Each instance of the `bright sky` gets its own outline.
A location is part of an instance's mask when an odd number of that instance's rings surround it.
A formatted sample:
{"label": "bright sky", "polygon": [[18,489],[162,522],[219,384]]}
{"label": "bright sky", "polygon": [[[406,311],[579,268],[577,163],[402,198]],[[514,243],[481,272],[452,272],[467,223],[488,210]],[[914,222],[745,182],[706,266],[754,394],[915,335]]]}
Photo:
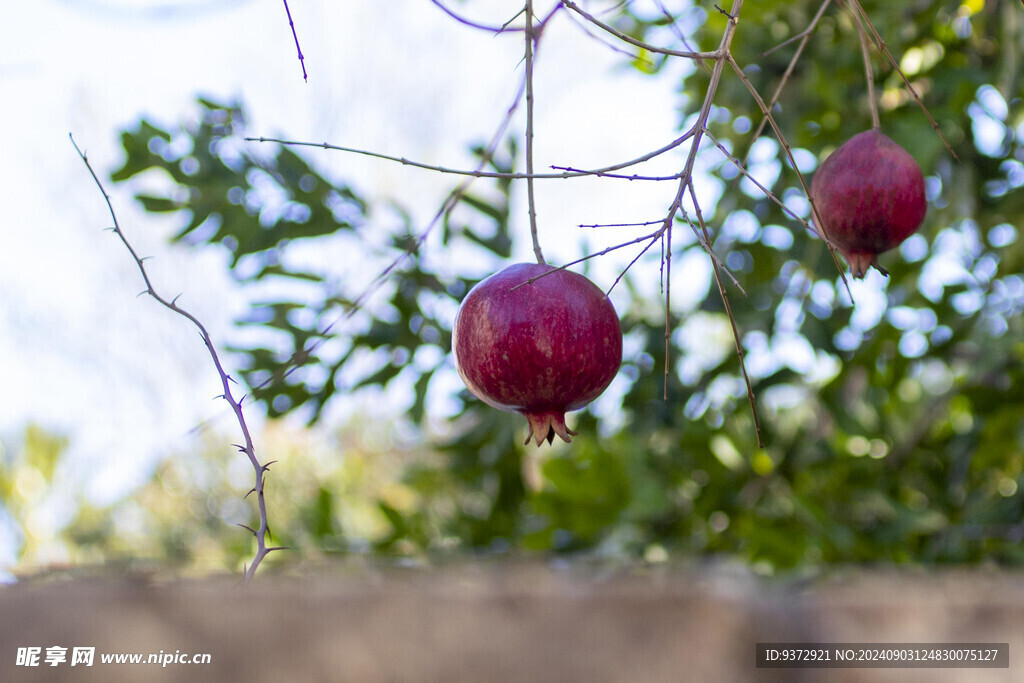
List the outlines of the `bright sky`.
{"label": "bright sky", "polygon": [[[0,251],[0,367],[0,432],[10,444],[30,420],[71,437],[71,466],[54,497],[109,500],[145,479],[158,459],[189,446],[191,428],[214,417],[223,431],[233,432],[210,361],[194,329],[145,297],[135,297],[143,286],[127,253],[105,228],[111,223],[105,204],[67,138],[72,132],[103,179],[123,161],[117,131],[144,116],[165,127],[193,114],[197,93],[219,100],[242,98],[257,133],[358,147],[443,165],[471,167],[466,146],[489,139],[510,105],[522,72],[521,34],[497,37],[460,26],[427,0],[291,1],[291,7],[310,78],[304,83],[282,3],[270,0],[38,0],[10,6],[0,26],[0,195],[3,199],[5,248]],[[639,77],[629,69],[612,69],[622,58],[562,17],[548,28],[539,56],[537,79],[537,169],[553,164],[593,166],[634,158],[676,137],[677,97],[669,81]],[[177,222],[146,215],[133,203],[130,187],[107,184],[123,228],[147,262],[158,287],[198,316],[222,345],[244,303],[230,287],[220,255],[169,247],[166,240]],[[641,221],[661,218],[675,188],[655,184],[557,180],[538,187],[538,210],[549,261],[565,261],[577,254],[580,223]],[[369,197],[399,197],[425,225],[454,182],[452,178],[365,158],[313,150],[307,153],[324,172],[352,182]],[[499,25],[511,18],[507,1],[476,0],[456,5],[475,20]],[[677,155],[650,172],[676,172],[680,165]],[[516,248],[528,259],[529,239],[523,232]],[[609,259],[604,267],[610,285],[617,266]],[[0,529],[0,566],[5,561]]]}

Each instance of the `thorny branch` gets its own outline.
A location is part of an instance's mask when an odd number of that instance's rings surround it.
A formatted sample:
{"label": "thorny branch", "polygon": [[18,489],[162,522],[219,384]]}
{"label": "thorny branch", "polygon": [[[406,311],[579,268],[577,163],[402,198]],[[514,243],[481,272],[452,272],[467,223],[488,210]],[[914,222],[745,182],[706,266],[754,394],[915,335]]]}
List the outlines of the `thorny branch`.
{"label": "thorny branch", "polygon": [[260,521],[257,530],[241,524],[253,534],[257,543],[256,555],[244,570],[244,581],[250,581],[264,558],[272,551],[286,549],[282,547],[268,547],[266,541],[269,534],[267,511],[264,493],[265,475],[271,463],[261,464],[257,458],[249,429],[242,410],[241,399],[235,399],[231,390],[233,380],[225,370],[207,329],[195,316],[177,304],[178,296],[168,301],[154,287],[144,264],[144,258],[140,258],[120,226],[110,198],[83,151],[79,147],[70,134],[70,140],[106,201],[113,223],[112,229],[134,260],[146,286],[145,293],[166,308],[190,321],[198,330],[220,378],[223,392],[221,396],[230,406],[236,418],[244,440],[244,445],[234,444],[249,460],[255,471],[255,484],[251,492],[257,493],[257,505]]}

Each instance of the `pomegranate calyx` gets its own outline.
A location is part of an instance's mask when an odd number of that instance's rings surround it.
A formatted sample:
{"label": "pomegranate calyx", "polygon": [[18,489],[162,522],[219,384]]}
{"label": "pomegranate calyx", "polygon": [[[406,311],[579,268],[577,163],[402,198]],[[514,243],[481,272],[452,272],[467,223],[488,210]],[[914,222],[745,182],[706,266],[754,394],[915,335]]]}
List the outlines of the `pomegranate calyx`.
{"label": "pomegranate calyx", "polygon": [[524,443],[529,444],[531,440],[535,440],[538,447],[546,440],[551,445],[556,435],[566,442],[571,442],[571,437],[578,433],[568,428],[565,423],[564,412],[558,411],[547,411],[538,413],[524,413],[529,425],[529,432]]}
{"label": "pomegranate calyx", "polygon": [[883,275],[888,276],[889,272],[878,263],[878,255],[870,252],[850,252],[843,254],[850,266],[852,275],[856,279],[862,279],[866,274],[869,268],[873,267]]}

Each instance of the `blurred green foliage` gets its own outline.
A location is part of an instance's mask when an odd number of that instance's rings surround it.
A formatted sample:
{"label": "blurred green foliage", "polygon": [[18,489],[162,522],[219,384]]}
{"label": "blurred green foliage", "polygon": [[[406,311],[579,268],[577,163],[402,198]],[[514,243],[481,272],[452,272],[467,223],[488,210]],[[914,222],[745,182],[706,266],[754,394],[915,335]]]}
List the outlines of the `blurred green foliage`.
{"label": "blurred green foliage", "polygon": [[[292,148],[249,144],[242,105],[200,100],[198,118],[172,131],[143,120],[122,133],[126,159],[115,181],[160,170],[167,192],[138,195],[145,209],[182,215],[180,239],[197,248],[224,249],[236,279],[255,293],[252,313],[239,320],[232,360],[268,415],[298,414],[315,423],[336,397],[408,386],[408,422],[418,435],[392,488],[377,485],[366,513],[369,549],[404,554],[451,550],[587,551],[645,557],[728,555],[768,572],[850,562],[1017,563],[1024,559],[1024,363],[1024,246],[1017,227],[1024,212],[1024,115],[1021,64],[1024,19],[1018,2],[924,2],[861,2],[959,159],[952,156],[883,54],[873,54],[883,130],[915,155],[927,176],[930,210],[920,234],[881,259],[889,278],[876,273],[852,286],[856,307],[825,246],[744,179],[714,147],[702,152],[720,195],[701,204],[717,253],[750,295],[728,288],[760,419],[760,446],[723,303],[709,279],[705,300],[665,321],[657,303],[636,295],[621,315],[627,341],[616,425],[601,424],[589,409],[577,414],[573,444],[538,452],[522,447],[523,420],[489,409],[462,391],[458,416],[431,422],[438,373],[450,372],[450,324],[459,301],[479,277],[499,268],[511,253],[509,180],[478,181],[426,244],[400,206],[371,206],[353,186],[328,179]],[[791,75],[782,83],[789,62],[821,2],[744,2],[732,51],[748,79],[766,99],[783,83],[774,114],[802,170],[809,173],[838,143],[871,126],[857,29],[844,3],[827,6]],[[726,70],[708,128],[726,148],[801,216],[808,213],[798,177],[770,129],[751,139],[762,117],[744,83]],[[354,495],[332,478],[360,457],[307,473],[282,536],[294,546],[331,552],[361,547],[357,533],[340,522]],[[604,19],[648,44],[717,49],[727,18],[706,3],[685,6],[670,20],[661,12],[642,13],[627,2]],[[390,275],[356,282],[307,254],[336,247]],[[681,128],[691,125],[709,82],[711,65],[705,62],[682,80]],[[702,249],[680,221],[673,241],[674,261]],[[517,151],[511,143],[487,161],[494,171],[514,169]],[[633,62],[642,73],[659,74],[666,62],[648,50]],[[625,282],[657,277],[657,259],[638,264]],[[664,374],[666,322],[672,330],[667,381]],[[371,281],[382,304],[361,306]]]}

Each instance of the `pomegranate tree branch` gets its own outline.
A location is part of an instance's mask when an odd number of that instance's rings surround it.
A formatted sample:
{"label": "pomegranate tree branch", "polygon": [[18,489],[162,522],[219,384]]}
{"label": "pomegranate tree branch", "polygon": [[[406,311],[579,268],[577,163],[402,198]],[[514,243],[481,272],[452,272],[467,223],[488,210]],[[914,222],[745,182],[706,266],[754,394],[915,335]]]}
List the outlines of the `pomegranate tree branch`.
{"label": "pomegranate tree branch", "polygon": [[[668,401],[668,393],[671,351],[671,334],[672,328],[671,305],[671,244],[672,231],[671,227],[663,233],[663,262],[665,327],[664,334],[664,355],[663,400]],[[692,188],[692,181],[686,184]]]}
{"label": "pomegranate tree branch", "polygon": [[[591,259],[599,257],[620,249],[645,242],[648,242],[641,252],[634,258],[626,269],[634,263],[656,243],[664,236],[664,227],[631,240],[607,247],[600,251],[588,254],[539,275],[534,276],[510,288],[509,292],[548,276],[556,272]],[[611,289],[615,286],[625,273],[624,270],[605,294],[610,293]],[[664,223],[660,220],[656,224]]]}
{"label": "pomegranate tree branch", "polygon": [[814,223],[818,228],[817,232],[823,239],[830,253],[851,300],[853,299],[851,290],[843,268],[839,260],[831,240],[828,236],[809,187],[794,158],[791,147],[760,94],[746,76],[742,69],[732,56],[728,54],[727,59],[734,71],[744,84],[758,105],[784,150],[790,165],[796,173],[799,181],[810,205]]}
{"label": "pomegranate tree branch", "polygon": [[653,237],[642,250],[638,252],[617,277],[606,291],[606,295],[610,295],[611,292],[625,276],[635,263],[656,243],[660,241],[661,237],[664,233],[660,230],[655,233]]}
{"label": "pomegranate tree branch", "polygon": [[[703,57],[716,60],[707,90],[696,120],[690,130],[692,138],[684,167],[680,174],[676,194],[668,210],[659,232],[659,238],[670,232],[676,215],[680,211],[687,188],[691,185],[693,169],[711,109],[721,78],[738,21],[738,14],[742,6],[743,0],[734,0],[731,13],[727,14],[729,19],[718,50]],[[670,284],[666,284],[666,336],[665,377],[664,392],[667,400],[668,377],[670,364],[668,341],[671,333],[670,303]],[[714,254],[710,244],[705,240],[701,240],[701,244],[713,260]],[[563,0],[570,8],[574,3]],[[663,244],[670,244],[670,236]]]}
{"label": "pomegranate tree branch", "polygon": [[679,51],[650,45],[628,35],[601,21],[581,8],[571,0],[562,0],[562,5],[578,14],[586,20],[624,42],[647,51],[661,54],[699,60],[706,59],[716,59],[722,55],[721,51],[707,52]]}
{"label": "pomegranate tree branch", "polygon": [[674,149],[693,136],[696,129],[692,128],[686,133],[662,147],[634,159],[595,169],[576,169],[571,167],[553,166],[559,173],[537,173],[495,172],[485,171],[480,167],[473,169],[460,169],[434,165],[378,152],[336,145],[325,142],[316,142],[287,140],[270,137],[247,137],[243,139],[248,142],[273,143],[291,146],[312,147],[372,157],[430,171],[446,174],[468,176],[475,178],[508,179],[517,180],[532,178],[538,180],[551,180],[587,177],[603,177],[627,180],[660,181],[680,179],[681,173],[664,176],[647,176],[636,174],[617,174],[616,171],[641,164]]}
{"label": "pomegranate tree branch", "polygon": [[594,32],[584,19],[572,14],[567,14],[569,20],[576,24],[582,33],[591,39],[615,53],[623,55],[631,60],[644,63],[648,65],[653,65],[653,62],[644,55],[642,51],[633,51],[620,47],[617,42],[598,34]]}
{"label": "pomegranate tree branch", "polygon": [[890,63],[902,79],[908,91],[918,104],[934,129],[954,159],[959,159],[952,147],[941,131],[939,125],[932,116],[923,102],[916,90],[910,82],[885,42],[879,34],[865,11],[858,0],[848,0],[867,26],[877,46],[888,59]]}
{"label": "pomegranate tree branch", "polygon": [[432,3],[443,11],[443,12],[456,21],[466,26],[488,32],[496,34],[507,32],[516,32],[523,29],[514,28],[510,28],[507,23],[500,26],[494,26],[482,24],[463,17],[452,10],[438,0],[431,0]]}
{"label": "pomegranate tree branch", "polygon": [[799,33],[794,35],[778,44],[766,51],[760,54],[761,59],[766,57],[781,48],[795,41],[799,40],[802,44],[798,48],[797,53],[801,52],[808,39],[815,29],[826,8],[830,4],[831,0],[823,0],[822,4],[819,8],[815,16],[804,30]]}
{"label": "pomegranate tree branch", "polygon": [[[759,448],[764,448],[755,397],[745,363],[745,355],[743,349],[742,340],[721,275],[719,264],[713,260],[713,272],[716,284],[726,312],[732,331],[741,372],[744,380],[753,421],[756,438]],[[689,189],[692,201],[695,207],[696,216],[703,234],[708,238],[708,231],[698,204],[696,196],[691,182]]]}
{"label": "pomegranate tree branch", "polygon": [[867,37],[863,24],[855,12],[853,17],[857,30],[864,64],[869,106],[872,120],[872,127],[876,130],[880,130],[881,126],[877,100],[875,92],[874,76]]}
{"label": "pomegranate tree branch", "polygon": [[533,76],[535,49],[538,44],[537,38],[534,34],[533,13],[532,0],[526,0],[524,9],[525,21],[525,89],[526,115],[525,146],[526,182],[527,186],[528,208],[531,235],[535,257],[539,264],[546,264],[540,245],[537,225],[533,170],[534,108]]}
{"label": "pomegranate tree branch", "polygon": [[269,466],[258,461],[249,429],[242,410],[241,400],[235,399],[231,390],[232,379],[224,369],[218,353],[206,328],[195,316],[177,304],[177,297],[169,300],[160,295],[154,287],[144,264],[144,259],[140,258],[121,228],[110,198],[86,156],[70,134],[70,140],[106,201],[113,223],[112,229],[133,258],[146,286],[145,293],[166,308],[190,321],[198,330],[220,378],[223,392],[221,396],[231,407],[243,436],[244,445],[236,445],[248,458],[255,471],[255,485],[251,492],[257,493],[257,505],[260,521],[257,529],[248,528],[253,534],[257,543],[256,554],[245,569],[244,576],[246,582],[251,580],[263,559],[271,552],[284,548],[267,546],[268,527],[266,503],[264,494],[265,474]]}
{"label": "pomegranate tree branch", "polygon": [[[831,0],[824,0],[808,26],[799,34],[761,55],[763,57],[793,40],[800,40],[799,44],[770,99],[766,104],[769,111],[773,110],[784,88],[791,76],[813,32],[816,28]],[[758,139],[762,133],[767,122],[767,117],[762,117],[751,139],[752,141]]]}
{"label": "pomegranate tree branch", "polygon": [[820,237],[821,235],[815,227],[797,214],[776,196],[770,189],[766,187],[751,174],[748,171],[739,160],[732,155],[726,148],[710,131],[706,131],[706,135],[728,160],[736,167],[738,171],[752,183],[764,194],[792,218]]}
{"label": "pomegranate tree branch", "polygon": [[299,61],[302,69],[304,81],[308,82],[308,77],[304,62],[304,55],[303,55],[293,20],[290,11],[287,0],[283,0],[284,4],[296,47]]}

